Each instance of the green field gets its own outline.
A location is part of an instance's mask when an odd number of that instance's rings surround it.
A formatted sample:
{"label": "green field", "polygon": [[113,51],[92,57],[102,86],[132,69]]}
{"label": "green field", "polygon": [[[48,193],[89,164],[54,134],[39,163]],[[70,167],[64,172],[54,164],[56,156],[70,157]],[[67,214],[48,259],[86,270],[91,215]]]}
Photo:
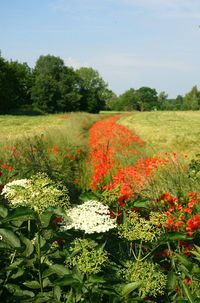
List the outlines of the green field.
{"label": "green field", "polygon": [[[159,151],[176,152],[189,155],[191,157],[200,152],[200,148],[199,144],[200,140],[200,112],[196,111],[195,112],[189,111],[187,112],[134,112],[128,114],[124,113],[120,120],[120,123],[135,131],[146,143],[148,148],[152,153]],[[76,142],[79,136],[92,125],[92,123],[105,116],[108,114],[117,114],[115,113],[108,112],[100,115],[94,115],[83,113],[58,114],[42,116],[0,116],[0,127],[1,131],[0,140],[1,145],[12,143],[18,139],[22,139],[36,135],[47,135],[51,137],[52,143],[56,144],[63,140],[70,140],[70,142]]]}
{"label": "green field", "polygon": [[95,121],[99,119],[99,115],[93,115],[85,113],[70,113],[68,114],[56,114],[41,116],[16,116],[6,115],[0,116],[0,127],[1,131],[0,138],[0,145],[14,144],[16,140],[22,140],[36,136],[48,136],[48,139],[52,141],[53,144],[60,144],[60,141],[67,140],[71,142],[71,143],[76,142],[77,146],[77,138],[80,138],[83,134]]}
{"label": "green field", "polygon": [[150,150],[157,152],[158,151],[175,152],[185,154],[192,158],[195,154],[200,153],[200,111],[190,111],[186,112],[135,112],[127,116],[123,116],[119,122],[126,126],[130,129],[135,131],[147,144]]}

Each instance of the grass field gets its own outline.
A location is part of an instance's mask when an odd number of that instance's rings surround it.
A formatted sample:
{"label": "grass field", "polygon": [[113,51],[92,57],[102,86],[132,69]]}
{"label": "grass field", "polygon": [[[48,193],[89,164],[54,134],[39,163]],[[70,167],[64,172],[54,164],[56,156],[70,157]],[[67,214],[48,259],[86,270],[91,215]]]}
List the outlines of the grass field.
{"label": "grass field", "polygon": [[84,131],[88,129],[95,121],[99,119],[99,115],[93,115],[85,113],[70,113],[68,114],[56,114],[41,116],[14,116],[8,115],[0,116],[0,127],[1,131],[0,138],[0,145],[6,145],[14,143],[17,140],[23,140],[37,135],[38,136],[44,135],[51,139],[53,144],[57,144],[61,142],[60,141],[69,139],[72,143],[76,140],[77,142],[77,137],[80,136],[80,131],[82,135]]}
{"label": "grass field", "polygon": [[126,126],[130,129],[135,131],[147,144],[150,150],[154,152],[161,151],[176,152],[186,154],[190,157],[193,157],[195,154],[200,153],[200,112],[196,111],[195,112],[189,111],[187,112],[142,112],[144,113],[137,112],[124,116],[120,119],[120,123]]}
{"label": "grass field", "polygon": [[[121,123],[137,133],[146,143],[148,148],[152,152],[162,151],[175,152],[186,154],[191,157],[200,152],[200,148],[199,144],[200,140],[200,112],[196,111],[195,112],[189,111],[187,112],[136,112],[128,114],[124,113],[120,120]],[[11,144],[18,139],[22,139],[36,135],[47,135],[52,141],[52,143],[57,144],[64,140],[70,140],[73,144],[73,140],[77,144],[77,138],[87,130],[92,124],[94,122],[108,114],[117,114],[114,112],[107,112],[100,115],[93,115],[85,113],[80,113],[58,114],[42,116],[0,116],[0,127],[1,131],[0,138],[0,145]]]}

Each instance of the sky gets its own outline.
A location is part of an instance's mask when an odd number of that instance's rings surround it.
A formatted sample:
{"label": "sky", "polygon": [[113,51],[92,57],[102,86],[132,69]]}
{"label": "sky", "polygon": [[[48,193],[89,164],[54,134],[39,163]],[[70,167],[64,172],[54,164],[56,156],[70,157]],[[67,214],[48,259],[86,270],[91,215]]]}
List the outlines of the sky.
{"label": "sky", "polygon": [[0,44],[1,56],[9,60],[17,60],[21,62],[26,62],[33,68],[40,55],[45,55],[49,54],[61,57],[67,66],[71,66],[76,69],[82,66],[91,67],[98,71],[109,87],[118,95],[131,88],[137,89],[142,86],[147,86],[156,89],[158,93],[162,91],[166,92],[171,99],[179,94],[183,95],[196,85],[200,88],[200,0],[0,0]]}

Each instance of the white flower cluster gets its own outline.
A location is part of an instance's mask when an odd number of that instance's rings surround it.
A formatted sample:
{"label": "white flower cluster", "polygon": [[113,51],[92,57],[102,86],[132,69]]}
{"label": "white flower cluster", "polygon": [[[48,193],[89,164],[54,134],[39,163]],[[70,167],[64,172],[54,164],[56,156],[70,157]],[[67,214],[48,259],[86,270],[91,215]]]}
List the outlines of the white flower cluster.
{"label": "white flower cluster", "polygon": [[29,182],[29,180],[27,179],[21,179],[19,180],[15,180],[6,184],[3,188],[2,193],[0,194],[6,195],[10,193],[10,191],[11,191],[14,189],[12,188],[16,186],[25,187],[23,188],[27,187],[27,186]]}
{"label": "white flower cluster", "polygon": [[89,201],[68,210],[69,211],[68,216],[71,222],[71,224],[63,226],[64,230],[68,230],[73,228],[76,230],[81,230],[85,232],[86,234],[101,233],[105,232],[116,227],[116,223],[115,220],[110,218],[109,212],[109,208],[106,206],[97,201],[93,200],[89,200]]}
{"label": "white flower cluster", "polygon": [[67,189],[60,184],[56,183],[52,180],[44,173],[39,173],[29,178],[31,179],[26,179],[16,180],[5,185],[1,194],[7,199],[11,207],[25,206],[31,208],[39,214],[49,207],[57,207],[62,206],[66,208],[68,205],[69,198]]}
{"label": "white flower cluster", "polygon": [[23,197],[22,197],[18,194],[21,187],[22,190],[28,188],[30,183],[30,180],[28,179],[21,179],[19,180],[15,180],[6,184],[3,188],[1,195],[3,195],[7,198],[13,202],[10,202],[14,205],[21,204],[23,203]]}

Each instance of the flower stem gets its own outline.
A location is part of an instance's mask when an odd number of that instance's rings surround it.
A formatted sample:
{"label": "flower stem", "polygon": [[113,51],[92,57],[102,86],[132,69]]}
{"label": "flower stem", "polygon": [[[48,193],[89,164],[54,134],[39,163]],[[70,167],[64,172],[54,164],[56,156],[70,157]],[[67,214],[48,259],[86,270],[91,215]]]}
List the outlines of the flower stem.
{"label": "flower stem", "polygon": [[41,292],[42,294],[43,292],[43,286],[42,275],[41,264],[42,266],[41,261],[41,240],[40,233],[38,230],[38,248],[37,246],[38,250],[38,255],[39,271],[38,270],[39,277],[39,281]]}

